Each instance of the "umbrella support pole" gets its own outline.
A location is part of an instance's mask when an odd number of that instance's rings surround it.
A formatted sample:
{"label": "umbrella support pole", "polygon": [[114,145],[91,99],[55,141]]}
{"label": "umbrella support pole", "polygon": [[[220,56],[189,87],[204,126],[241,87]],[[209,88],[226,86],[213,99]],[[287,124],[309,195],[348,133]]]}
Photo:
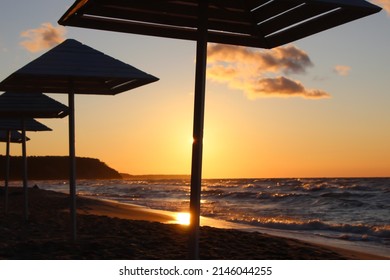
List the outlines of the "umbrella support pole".
{"label": "umbrella support pole", "polygon": [[28,220],[28,189],[27,170],[27,160],[26,141],[26,124],[25,119],[22,119],[21,123],[22,127],[22,146],[23,166],[23,182],[24,202],[24,219],[26,223]]}
{"label": "umbrella support pole", "polygon": [[10,149],[11,135],[11,131],[9,130],[7,130],[6,135],[7,140],[6,145],[6,171],[5,175],[4,192],[4,213],[7,214],[8,212],[8,190],[9,183],[10,163]]}
{"label": "umbrella support pole", "polygon": [[200,216],[201,185],[202,175],[202,164],[203,142],[204,119],[205,99],[206,74],[207,58],[207,18],[208,0],[204,1],[199,1],[199,24],[197,45],[196,54],[195,92],[194,108],[193,131],[192,163],[191,172],[191,183],[190,206],[190,215],[191,219],[190,224],[189,249],[189,259],[199,259],[199,238]]}
{"label": "umbrella support pole", "polygon": [[76,209],[76,169],[75,146],[75,104],[75,100],[74,102],[75,96],[72,85],[68,95],[69,119],[69,149],[70,171],[69,187],[70,203],[70,210],[72,229],[72,240],[75,241],[77,237],[77,232]]}

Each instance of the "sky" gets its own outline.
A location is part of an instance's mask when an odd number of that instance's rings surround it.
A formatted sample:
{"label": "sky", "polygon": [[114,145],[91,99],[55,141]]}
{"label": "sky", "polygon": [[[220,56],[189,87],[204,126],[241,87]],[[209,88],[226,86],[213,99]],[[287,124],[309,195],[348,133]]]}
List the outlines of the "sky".
{"label": "sky", "polygon": [[[380,13],[343,25],[271,50],[209,44],[206,97],[203,167],[203,178],[356,177],[390,176],[390,54],[390,0],[371,0],[385,9]],[[0,81],[67,38],[72,38],[157,77],[160,81],[114,96],[76,95],[76,156],[97,158],[120,172],[135,174],[190,174],[194,93],[195,42],[60,26],[56,22],[73,3],[73,0],[42,0],[26,1],[2,0],[0,6]],[[52,132],[28,133],[28,155],[68,155],[68,119],[39,119],[39,121],[52,128]],[[60,94],[47,95],[67,105],[67,96]],[[21,155],[21,147],[12,144],[11,155]]]}

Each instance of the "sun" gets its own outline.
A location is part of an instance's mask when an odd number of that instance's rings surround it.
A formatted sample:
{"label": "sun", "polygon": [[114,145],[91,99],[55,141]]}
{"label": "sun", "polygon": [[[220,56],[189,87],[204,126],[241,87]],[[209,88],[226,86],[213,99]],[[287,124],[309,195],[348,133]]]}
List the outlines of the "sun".
{"label": "sun", "polygon": [[180,212],[176,214],[176,220],[175,222],[181,225],[189,225],[190,223],[190,213],[182,212]]}

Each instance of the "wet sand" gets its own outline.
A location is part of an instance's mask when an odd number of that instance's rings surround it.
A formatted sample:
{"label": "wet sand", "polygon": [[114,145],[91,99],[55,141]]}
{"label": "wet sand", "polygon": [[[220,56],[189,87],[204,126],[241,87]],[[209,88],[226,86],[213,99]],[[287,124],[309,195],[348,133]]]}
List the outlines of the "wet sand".
{"label": "wet sand", "polygon": [[[0,259],[39,259],[43,260],[58,259],[99,259],[103,260],[136,259],[150,260],[155,259],[187,259],[188,245],[188,226],[174,224],[174,216],[169,212],[151,210],[141,207],[81,197],[77,197],[78,212],[77,216],[78,230],[78,239],[72,242],[71,233],[69,207],[69,197],[65,194],[37,189],[29,189],[29,221],[24,223],[23,214],[23,194],[21,188],[10,188],[9,203],[9,213],[4,215],[4,194],[0,191]],[[383,259],[383,257],[349,250],[320,245],[288,238],[283,238],[255,232],[247,232],[235,229],[224,229],[207,226],[202,226],[200,233],[200,259],[242,259],[293,260],[364,259]]]}

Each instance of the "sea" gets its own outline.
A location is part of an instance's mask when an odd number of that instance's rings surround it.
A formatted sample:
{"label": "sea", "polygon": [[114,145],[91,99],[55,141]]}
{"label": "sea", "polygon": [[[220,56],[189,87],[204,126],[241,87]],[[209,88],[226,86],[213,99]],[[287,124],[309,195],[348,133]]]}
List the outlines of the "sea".
{"label": "sea", "polygon": [[[390,258],[390,178],[288,178],[284,179],[207,179],[202,181],[201,216],[220,221],[225,221],[234,227],[246,230],[255,230],[266,233],[312,241],[318,241],[336,246],[379,254]],[[138,205],[153,209],[177,212],[189,212],[190,182],[186,179],[154,179],[152,180],[78,180],[77,185],[77,191],[78,195]],[[37,184],[40,188],[68,193],[69,184],[65,181],[34,181],[29,184]]]}

